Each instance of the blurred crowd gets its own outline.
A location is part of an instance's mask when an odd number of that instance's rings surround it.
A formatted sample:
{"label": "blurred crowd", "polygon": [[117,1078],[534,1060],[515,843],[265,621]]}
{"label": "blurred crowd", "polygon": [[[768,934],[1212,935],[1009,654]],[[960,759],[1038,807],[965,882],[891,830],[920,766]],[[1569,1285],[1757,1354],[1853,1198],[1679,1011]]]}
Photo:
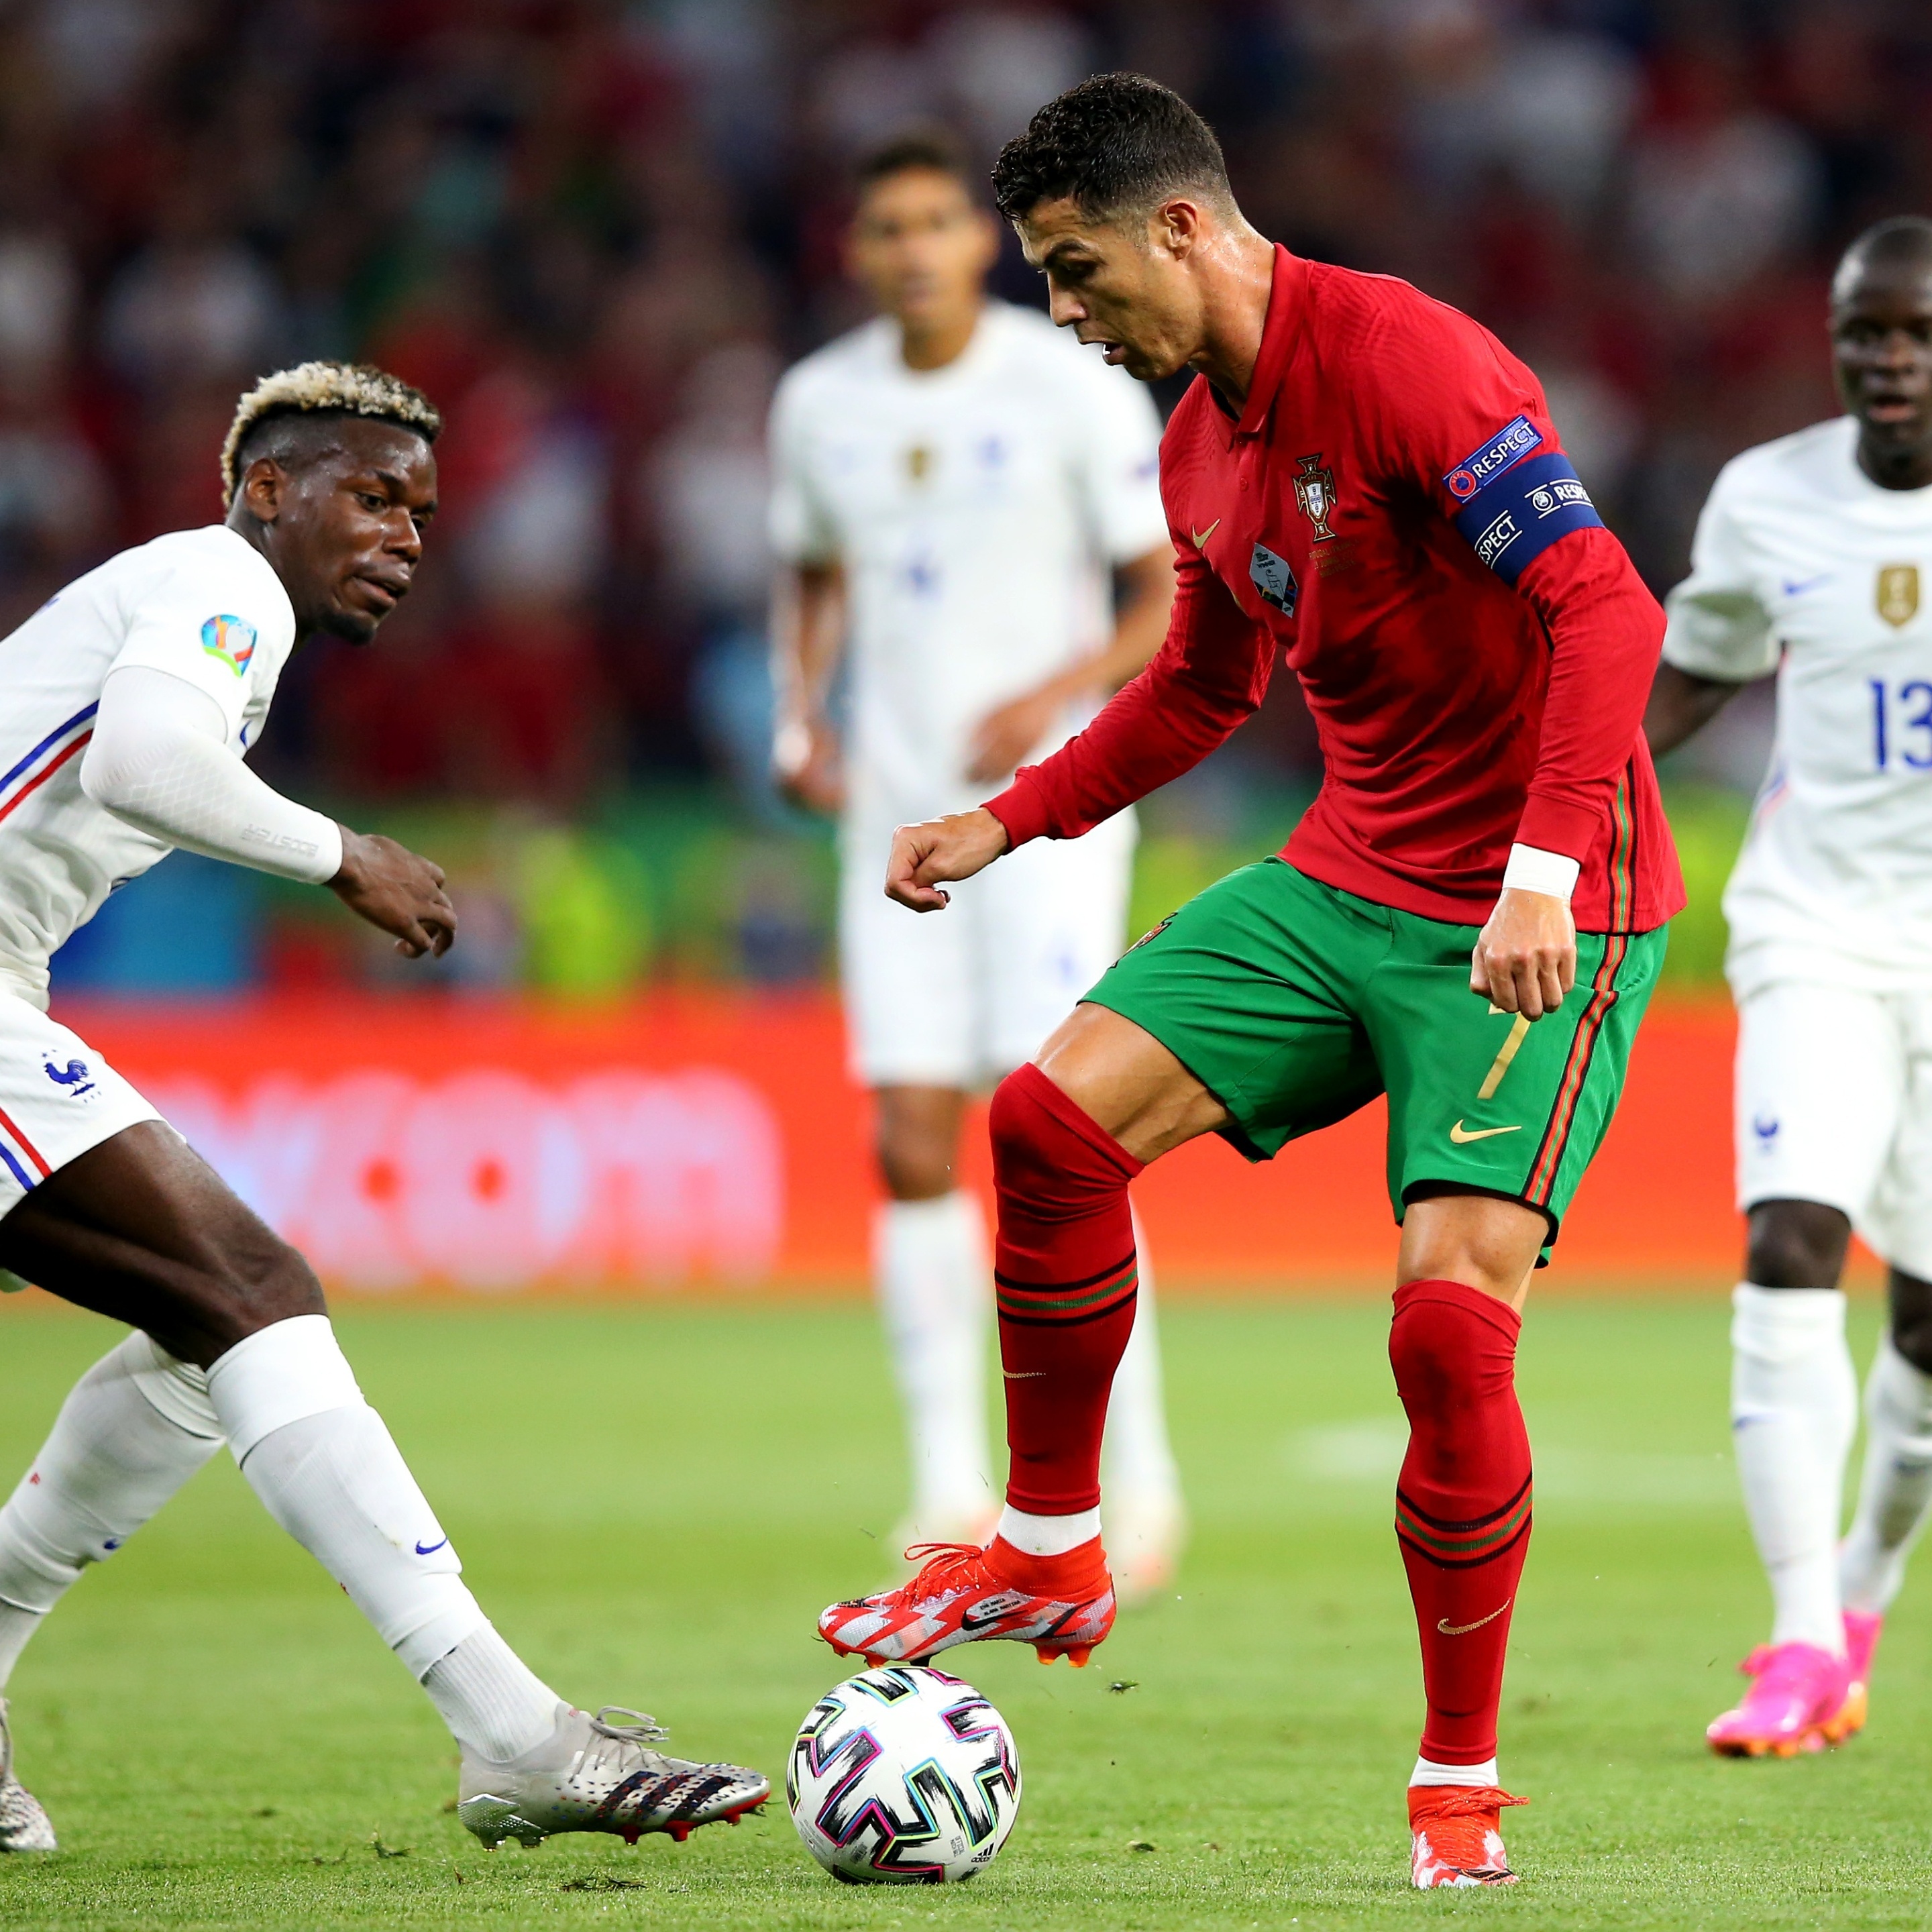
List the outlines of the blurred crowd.
{"label": "blurred crowd", "polygon": [[[1405,276],[1478,315],[1540,371],[1576,462],[1655,586],[1681,572],[1697,505],[1719,462],[1738,447],[1828,413],[1821,305],[1834,252],[1876,215],[1932,205],[1932,11],[1913,0],[16,0],[0,6],[0,621],[114,548],[220,514],[214,456],[236,392],[255,373],[311,355],[367,357],[424,387],[445,410],[444,509],[418,591],[374,652],[318,650],[292,666],[266,751],[279,779],[328,800],[473,800],[566,818],[616,789],[746,770],[762,715],[764,412],[784,364],[858,319],[838,255],[854,154],[912,122],[948,121],[987,159],[1040,102],[1090,70],[1130,66],[1176,85],[1217,125],[1246,212],[1267,233],[1322,258]],[[1290,765],[1309,754],[1290,717],[1267,742]],[[1034,300],[1033,278],[1010,249],[1000,291]]]}

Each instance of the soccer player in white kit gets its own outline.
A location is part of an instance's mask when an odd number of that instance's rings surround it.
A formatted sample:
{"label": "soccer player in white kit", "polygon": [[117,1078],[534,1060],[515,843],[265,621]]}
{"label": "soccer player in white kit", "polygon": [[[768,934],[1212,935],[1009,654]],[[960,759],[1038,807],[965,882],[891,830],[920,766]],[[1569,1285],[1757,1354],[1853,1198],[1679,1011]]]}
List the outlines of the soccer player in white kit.
{"label": "soccer player in white kit", "polygon": [[[985,297],[1000,236],[946,140],[916,134],[890,143],[863,164],[848,262],[883,313],[795,366],[772,407],[772,537],[780,566],[773,629],[780,710],[774,758],[782,784],[797,801],[842,816],[841,950],[853,1066],[875,1096],[878,1164],[888,1196],[874,1227],[875,1275],[908,1424],[914,1490],[902,1540],[979,1541],[1000,1507],[987,1451],[985,1368],[992,1288],[980,1206],[956,1180],[965,1100],[1030,1057],[1124,946],[1135,826],[1126,812],[1075,842],[1042,842],[957,890],[952,919],[925,921],[886,900],[878,884],[896,825],[970,807],[990,783],[1058,747],[1159,648],[1173,593],[1172,556],[1158,489],[1159,418],[1144,389],[1058,332],[1045,316]],[[1179,1486],[1165,1422],[1144,1248],[1139,1316],[1109,1413],[1108,1544],[1124,1595],[1156,1588],[1170,1572],[1184,1526]],[[842,748],[829,707],[849,637],[850,719]],[[1112,571],[1126,590],[1118,620],[1111,616]]]}
{"label": "soccer player in white kit", "polygon": [[[1774,1598],[1772,1640],[1744,1660],[1751,1688],[1706,1734],[1720,1754],[1782,1756],[1841,1742],[1861,1727],[1880,1624],[1932,1501],[1932,220],[1901,217],[1868,230],[1846,253],[1832,286],[1831,341],[1846,415],[1743,453],[1720,473],[1699,524],[1690,575],[1669,598],[1669,628],[1646,727],[1654,753],[1680,743],[1748,680],[1778,674],[1775,752],[1723,905],[1731,928],[1727,970],[1741,1018],[1736,1104],[1738,1203],[1748,1217],[1748,1280],[1735,1289],[1732,1422],[1747,1511]],[[1838,1280],[1854,1228],[1889,1265],[1890,1322],[1866,1386],[1866,1463],[1855,1520],[1840,1545],[1840,1495],[1858,1406]]]}
{"label": "soccer player in white kit", "polygon": [[[458,1816],[487,1846],[567,1830],[687,1832],[760,1803],[770,1787],[756,1772],[666,1758],[651,1720],[612,1706],[592,1716],[561,1700],[509,1650],[462,1582],[458,1558],[336,1342],[315,1276],[89,1046],[46,1014],[49,958],[117,887],[180,847],[328,888],[413,958],[446,951],[457,927],[439,868],[387,838],[358,833],[279,795],[245,766],[290,654],[318,632],[363,644],[410,587],[436,500],[436,413],[418,393],[370,368],[313,362],[268,378],[242,399],[222,457],[227,520],[130,549],[74,581],[0,644],[0,1269],[134,1328],[70,1393],[49,1438],[0,1514],[0,1688],[38,1626],[88,1564],[106,1560],[224,1444],[272,1516],[317,1558],[424,1687],[461,1748]],[[0,1702],[0,1851],[54,1850],[46,1814],[16,1780]]]}

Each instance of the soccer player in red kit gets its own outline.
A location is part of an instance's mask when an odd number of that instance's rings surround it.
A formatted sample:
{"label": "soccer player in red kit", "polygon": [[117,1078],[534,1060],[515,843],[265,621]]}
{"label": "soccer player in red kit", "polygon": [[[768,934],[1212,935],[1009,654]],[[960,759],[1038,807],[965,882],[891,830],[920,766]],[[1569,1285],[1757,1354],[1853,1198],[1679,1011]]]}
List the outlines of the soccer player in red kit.
{"label": "soccer player in red kit", "polygon": [[1564,458],[1536,377],[1478,325],[1403,283],[1298,260],[1241,218],[1212,132],[1177,95],[1136,75],[1091,80],[1046,106],[999,158],[995,196],[1048,283],[1053,318],[1142,380],[1197,371],[1165,435],[1160,467],[1180,584],[1166,645],[1087,729],[980,809],[899,829],[889,863],[888,894],[916,912],[943,909],[944,890],[1035,837],[1072,838],[1196,764],[1258,706],[1279,649],[1300,680],[1325,756],[1323,789],[1282,853],[1220,881],[1129,952],[994,1101],[991,1120],[1000,1221],[995,1262],[1011,1458],[1006,1512],[988,1546],[946,1548],[902,1588],[830,1607],[819,1629],[842,1652],[908,1661],[974,1640],[1006,1636],[1081,1663],[1112,1626],[1113,1595],[1099,1532],[1097,1460],[1111,1378],[1133,1322],[1136,1265],[1127,1185],[1152,1159],[1207,1131],[1256,1160],[1387,1094],[1389,1195],[1401,1232],[1389,1354],[1412,1432],[1397,1488],[1396,1526],[1420,1630],[1427,1718],[1408,1795],[1416,1885],[1506,1883],[1496,1734],[1505,1646],[1531,1526],[1531,1456],[1513,1375],[1524,1291],[1607,1126],[1682,888],[1640,725],[1662,638],[1663,616]]}

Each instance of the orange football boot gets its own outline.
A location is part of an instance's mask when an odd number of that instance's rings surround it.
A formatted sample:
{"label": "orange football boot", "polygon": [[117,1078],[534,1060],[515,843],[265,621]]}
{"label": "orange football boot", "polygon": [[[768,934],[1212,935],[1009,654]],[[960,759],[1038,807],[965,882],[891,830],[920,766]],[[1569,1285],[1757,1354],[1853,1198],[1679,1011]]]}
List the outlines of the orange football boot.
{"label": "orange football boot", "polygon": [[1508,1885],[1518,1882],[1508,1864],[1499,1828],[1500,1809],[1528,1803],[1493,1786],[1412,1786],[1406,1794],[1412,1836],[1412,1883],[1418,1888]]}

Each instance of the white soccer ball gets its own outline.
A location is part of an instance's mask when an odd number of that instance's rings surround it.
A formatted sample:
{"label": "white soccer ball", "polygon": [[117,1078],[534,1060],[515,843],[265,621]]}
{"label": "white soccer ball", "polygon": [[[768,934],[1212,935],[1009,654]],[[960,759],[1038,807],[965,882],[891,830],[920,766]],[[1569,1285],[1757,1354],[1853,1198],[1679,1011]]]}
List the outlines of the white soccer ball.
{"label": "white soccer ball", "polygon": [[976,1689],[963,1681],[926,1666],[892,1666],[865,1671],[828,1690],[806,1717],[787,1767],[787,1800],[794,1824],[808,1852],[836,1878],[848,1883],[936,1883],[967,1880],[990,1863],[1003,1846],[1016,1820],[1022,1790],[1018,1749],[1003,1718]]}

